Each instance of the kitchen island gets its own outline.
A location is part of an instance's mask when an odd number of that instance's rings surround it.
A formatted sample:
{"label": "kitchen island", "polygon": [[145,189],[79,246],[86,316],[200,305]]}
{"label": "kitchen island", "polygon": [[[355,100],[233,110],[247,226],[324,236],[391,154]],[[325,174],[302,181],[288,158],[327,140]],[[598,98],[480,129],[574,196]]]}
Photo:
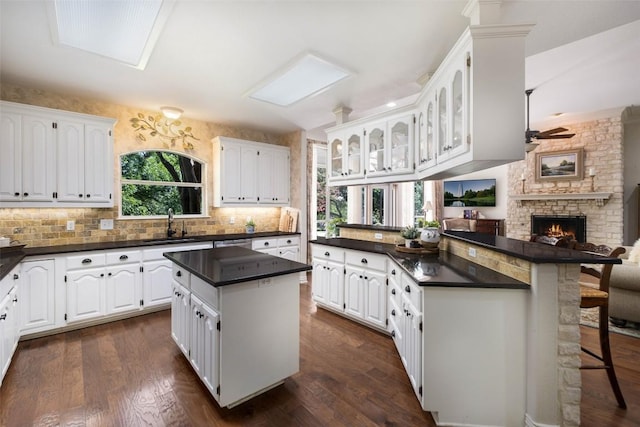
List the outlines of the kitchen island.
{"label": "kitchen island", "polygon": [[311,266],[239,247],[224,247],[211,249],[164,253],[173,264],[172,336],[204,384],[220,406],[232,407],[283,383],[286,378],[299,371],[299,272],[310,270]]}

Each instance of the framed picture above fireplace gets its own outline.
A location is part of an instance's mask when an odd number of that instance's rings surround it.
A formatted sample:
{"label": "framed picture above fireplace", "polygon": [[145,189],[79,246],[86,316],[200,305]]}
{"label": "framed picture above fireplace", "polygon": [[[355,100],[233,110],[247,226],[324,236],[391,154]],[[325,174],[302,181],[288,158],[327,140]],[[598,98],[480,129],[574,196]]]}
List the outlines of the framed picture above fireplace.
{"label": "framed picture above fireplace", "polygon": [[548,152],[536,153],[536,166],[535,181],[540,182],[566,180],[579,180],[583,178],[583,159],[584,153],[582,148],[569,150]]}

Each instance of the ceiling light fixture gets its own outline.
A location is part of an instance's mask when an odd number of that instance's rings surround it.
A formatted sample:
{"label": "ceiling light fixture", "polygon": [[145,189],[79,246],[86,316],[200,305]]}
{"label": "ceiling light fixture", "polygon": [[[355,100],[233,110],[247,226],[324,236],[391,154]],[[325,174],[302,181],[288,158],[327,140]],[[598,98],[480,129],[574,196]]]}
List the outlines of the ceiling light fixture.
{"label": "ceiling light fixture", "polygon": [[389,102],[385,105],[390,108],[396,107],[397,104],[395,102],[391,101],[392,102]]}
{"label": "ceiling light fixture", "polygon": [[183,112],[183,110],[175,107],[165,106],[164,106],[160,108],[160,109],[164,116],[168,119],[174,120],[179,119]]}
{"label": "ceiling light fixture", "polygon": [[306,98],[316,95],[342,80],[350,76],[350,72],[336,65],[313,54],[307,53],[293,61],[263,83],[259,84],[257,88],[247,95],[251,98],[281,106],[288,106]]}
{"label": "ceiling light fixture", "polygon": [[118,61],[140,69],[144,69],[162,29],[175,3],[175,0],[117,1],[95,1],[55,0],[46,2],[52,36],[54,43],[79,49]]}

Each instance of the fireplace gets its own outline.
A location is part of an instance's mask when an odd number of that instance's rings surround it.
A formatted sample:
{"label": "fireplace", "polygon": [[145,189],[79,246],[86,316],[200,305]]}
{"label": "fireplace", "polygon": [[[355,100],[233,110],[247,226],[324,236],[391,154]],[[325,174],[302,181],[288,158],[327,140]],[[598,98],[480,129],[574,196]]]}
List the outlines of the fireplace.
{"label": "fireplace", "polygon": [[531,215],[531,234],[536,235],[554,237],[571,237],[581,243],[586,242],[586,216],[573,216],[551,215]]}

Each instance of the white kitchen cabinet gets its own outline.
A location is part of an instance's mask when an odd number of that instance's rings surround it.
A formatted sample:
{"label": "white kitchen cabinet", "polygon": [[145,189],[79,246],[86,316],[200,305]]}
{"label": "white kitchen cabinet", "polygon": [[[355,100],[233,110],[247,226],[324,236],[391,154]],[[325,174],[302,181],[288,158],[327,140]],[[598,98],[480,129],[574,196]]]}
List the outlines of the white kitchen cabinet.
{"label": "white kitchen cabinet", "polygon": [[416,165],[418,171],[422,171],[435,165],[437,160],[436,150],[435,127],[435,113],[436,109],[435,98],[435,91],[428,91],[425,96],[425,99],[421,105],[418,117],[416,129],[418,145]]}
{"label": "white kitchen cabinet", "polygon": [[264,253],[299,262],[300,244],[300,236],[289,236],[287,237],[273,237],[252,239],[252,249]]}
{"label": "white kitchen cabinet", "polygon": [[0,149],[3,154],[0,160],[0,201],[13,202],[50,202],[54,200],[55,182],[55,145],[53,135],[53,121],[47,117],[31,114],[26,114],[23,110],[2,104],[2,114],[0,120]]}
{"label": "white kitchen cabinet", "polygon": [[219,330],[218,328],[220,316],[217,312],[202,301],[195,295],[191,294],[191,329],[190,354],[189,358],[192,366],[206,387],[213,396],[217,395],[216,389],[219,383],[219,365],[220,345]]}
{"label": "white kitchen cabinet", "polygon": [[111,314],[132,311],[136,311],[141,309],[141,275],[139,262],[135,264],[129,264],[110,266],[106,268],[106,313]]}
{"label": "white kitchen cabinet", "polygon": [[190,327],[191,312],[190,308],[191,294],[189,290],[174,280],[173,283],[173,291],[171,311],[172,327],[172,337],[187,359],[189,356],[189,344],[191,328]]}
{"label": "white kitchen cabinet", "polygon": [[312,251],[313,276],[312,287],[313,299],[320,305],[340,312],[344,312],[344,282],[345,278],[344,265],[344,257],[345,251],[342,249],[321,245],[312,245]]}
{"label": "white kitchen cabinet", "polygon": [[290,200],[290,166],[289,149],[285,147],[281,147],[273,146],[273,148],[269,147],[265,144],[258,151],[258,171],[257,175],[258,197],[259,204],[274,205],[288,205]]}
{"label": "white kitchen cabinet", "polygon": [[215,137],[213,141],[213,192],[214,196],[213,203],[214,207],[267,205],[278,206],[288,206],[290,197],[290,181],[289,148],[268,144],[225,137]]}
{"label": "white kitchen cabinet", "polygon": [[19,303],[22,297],[19,297],[20,281],[19,267],[17,267],[4,278],[0,284],[0,382],[0,386],[8,369],[17,346],[18,340],[20,335],[19,326],[19,314],[20,310]]}
{"label": "white kitchen cabinet", "polygon": [[362,127],[355,127],[349,129],[341,130],[334,134],[329,134],[329,146],[330,160],[328,163],[328,178],[336,180],[351,179],[355,179],[364,177],[364,161],[363,157],[364,141],[364,131]]}
{"label": "white kitchen cabinet", "polygon": [[44,259],[42,260],[26,260],[21,262],[20,272],[21,290],[20,327],[21,334],[25,334],[44,331],[53,328],[56,323],[55,312],[56,314],[55,297],[55,292],[56,288],[55,279],[55,263],[53,259]]}
{"label": "white kitchen cabinet", "polygon": [[180,245],[165,245],[158,247],[147,248],[142,251],[142,271],[143,292],[142,296],[143,304],[145,308],[153,307],[170,304],[172,300],[172,263],[162,255],[165,252],[176,252],[189,250],[208,249],[214,247],[211,242],[196,242],[188,244]]}
{"label": "white kitchen cabinet", "polygon": [[106,316],[106,299],[105,272],[104,268],[89,268],[82,270],[76,270],[68,272],[65,277],[67,284],[67,309],[66,311],[68,323],[83,321]]}
{"label": "white kitchen cabinet", "polygon": [[9,102],[0,101],[2,112],[0,144],[4,154],[0,162],[0,200],[7,202],[7,207],[113,207],[113,149],[112,130],[115,120],[101,117]]}
{"label": "white kitchen cabinet", "polygon": [[358,251],[345,251],[346,264],[345,269],[346,274],[345,283],[345,314],[349,315],[378,328],[387,330],[387,313],[386,256]]}
{"label": "white kitchen cabinet", "polygon": [[61,202],[80,202],[113,204],[113,176],[111,127],[107,124],[94,124],[79,120],[60,120],[57,124],[57,145],[58,149],[57,162],[58,178],[57,199]]}

